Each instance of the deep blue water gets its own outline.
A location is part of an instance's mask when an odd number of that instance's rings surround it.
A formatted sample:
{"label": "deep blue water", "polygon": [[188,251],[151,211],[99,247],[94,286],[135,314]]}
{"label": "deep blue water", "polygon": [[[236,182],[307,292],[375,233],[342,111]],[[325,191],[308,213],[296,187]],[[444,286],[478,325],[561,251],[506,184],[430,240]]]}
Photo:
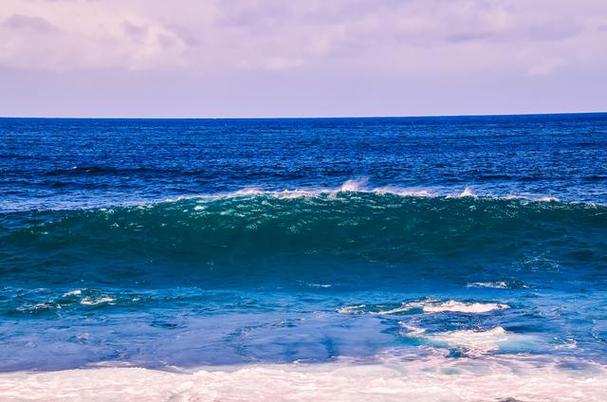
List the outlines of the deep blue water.
{"label": "deep blue water", "polygon": [[[154,367],[260,362],[327,361],[344,357],[367,359],[387,350],[438,348],[451,357],[514,353],[560,355],[605,362],[607,345],[607,114],[414,118],[194,120],[0,119],[0,370],[76,368],[98,363],[124,363]],[[499,328],[510,340],[490,349],[449,340],[451,335],[491,333]]]}

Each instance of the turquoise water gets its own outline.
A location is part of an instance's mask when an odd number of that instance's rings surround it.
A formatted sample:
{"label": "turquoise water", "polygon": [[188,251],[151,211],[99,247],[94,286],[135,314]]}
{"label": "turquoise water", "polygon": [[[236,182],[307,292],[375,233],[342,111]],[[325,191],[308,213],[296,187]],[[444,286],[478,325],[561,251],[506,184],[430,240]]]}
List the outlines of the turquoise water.
{"label": "turquoise water", "polygon": [[265,362],[327,362],[345,357],[368,361],[387,351],[423,352],[434,348],[453,358],[515,354],[550,355],[603,363],[607,348],[607,114],[585,115],[391,119],[250,120],[39,120],[0,119],[0,190],[0,370],[79,368],[95,364],[131,364],[154,368]]}

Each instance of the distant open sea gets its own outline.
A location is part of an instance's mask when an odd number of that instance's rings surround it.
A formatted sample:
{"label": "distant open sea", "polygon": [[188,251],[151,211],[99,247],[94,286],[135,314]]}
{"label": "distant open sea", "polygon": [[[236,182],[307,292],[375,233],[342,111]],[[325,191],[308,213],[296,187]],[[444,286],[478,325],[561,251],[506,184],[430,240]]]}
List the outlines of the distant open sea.
{"label": "distant open sea", "polygon": [[334,400],[605,400],[607,396],[607,114],[463,117],[306,119],[0,119],[0,400],[71,398],[113,400],[117,395],[171,400],[293,399],[330,398]]}

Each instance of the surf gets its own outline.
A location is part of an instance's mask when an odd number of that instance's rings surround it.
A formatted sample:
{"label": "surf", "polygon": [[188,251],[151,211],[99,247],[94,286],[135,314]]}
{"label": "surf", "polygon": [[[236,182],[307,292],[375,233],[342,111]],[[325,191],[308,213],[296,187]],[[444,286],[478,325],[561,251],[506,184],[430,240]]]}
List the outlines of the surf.
{"label": "surf", "polygon": [[[190,198],[133,206],[60,211],[31,211],[0,214],[0,256],[4,262],[0,268],[7,276],[52,273],[55,281],[83,275],[85,279],[114,281],[120,278],[151,278],[174,271],[184,275],[206,274],[210,277],[267,276],[298,278],[313,283],[333,283],[334,280],[311,276],[332,271],[343,278],[370,270],[404,276],[465,273],[473,268],[470,262],[504,270],[502,276],[514,283],[519,279],[511,278],[505,262],[517,261],[517,269],[523,272],[565,270],[580,264],[598,269],[605,266],[604,239],[607,234],[607,206],[480,197],[432,197],[360,191],[350,183],[345,191],[308,193],[285,197],[281,194],[249,191],[228,196]],[[484,281],[482,277],[468,277],[470,287],[503,287],[501,278]],[[336,272],[344,265],[348,265],[345,271]]]}

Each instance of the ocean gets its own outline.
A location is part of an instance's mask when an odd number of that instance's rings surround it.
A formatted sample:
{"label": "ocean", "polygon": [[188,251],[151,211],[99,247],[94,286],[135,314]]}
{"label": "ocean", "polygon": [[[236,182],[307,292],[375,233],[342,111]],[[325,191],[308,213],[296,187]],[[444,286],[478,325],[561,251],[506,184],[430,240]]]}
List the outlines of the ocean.
{"label": "ocean", "polygon": [[145,399],[207,400],[331,398],[335,400],[500,400],[603,400],[607,394],[607,113],[550,115],[393,118],[268,119],[0,119],[0,400],[91,397],[110,400],[120,394]]}

